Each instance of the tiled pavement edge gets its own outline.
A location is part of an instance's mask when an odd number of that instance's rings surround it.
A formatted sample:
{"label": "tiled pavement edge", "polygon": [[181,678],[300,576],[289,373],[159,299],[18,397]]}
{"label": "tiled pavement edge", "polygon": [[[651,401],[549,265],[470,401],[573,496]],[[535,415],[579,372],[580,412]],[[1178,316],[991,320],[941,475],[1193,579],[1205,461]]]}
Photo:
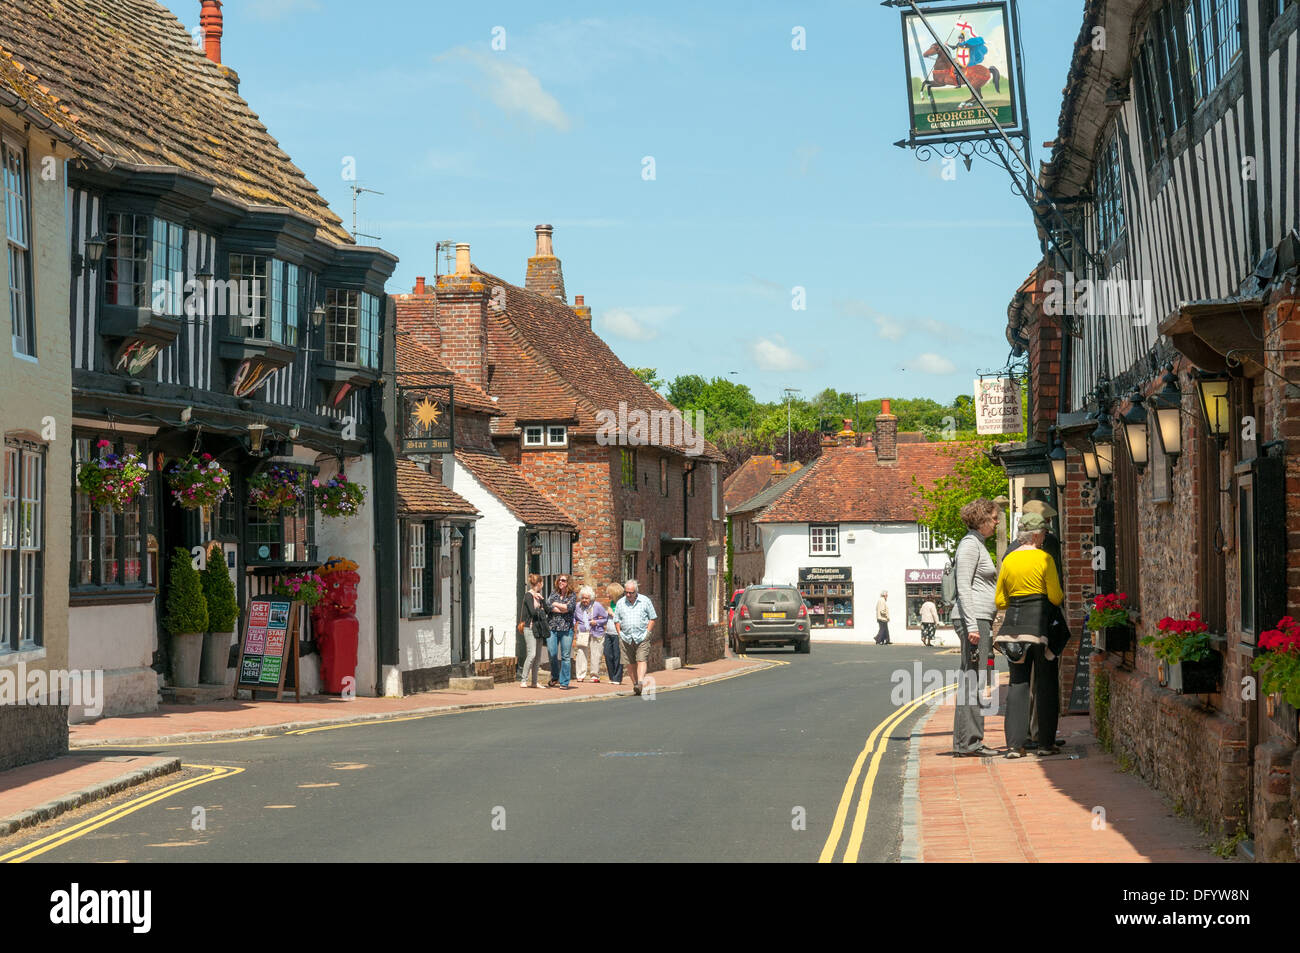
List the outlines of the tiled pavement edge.
{"label": "tiled pavement edge", "polygon": [[[1188,819],[1175,816],[1159,794],[1134,775],[1123,773],[1092,737],[1087,716],[1063,716],[1058,732],[1067,743],[1063,753],[1049,758],[956,758],[950,753],[955,706],[947,702],[934,708],[913,727],[907,783],[915,783],[911,799],[905,787],[903,859],[930,862],[1221,862],[1208,849],[1208,839]],[[1002,715],[985,718],[985,742],[994,747],[1005,745]],[[907,801],[916,801],[915,816],[909,829]],[[1104,825],[1095,826],[1097,808],[1104,809]]]}
{"label": "tiled pavement edge", "polygon": [[[70,747],[75,750],[114,747],[155,746],[225,740],[281,734],[303,729],[476,709],[583,702],[632,695],[630,683],[626,678],[622,687],[605,682],[577,684],[567,693],[554,688],[522,689],[516,684],[500,684],[488,692],[438,691],[398,698],[359,697],[351,700],[319,696],[297,701],[228,701],[196,706],[168,705],[150,713],[109,718],[70,727]],[[775,667],[774,663],[756,659],[728,658],[676,670],[653,672],[656,691],[673,691]]]}
{"label": "tiled pavement edge", "polygon": [[178,758],[156,757],[104,757],[75,754],[10,769],[0,773],[0,838],[25,828],[37,825],[90,802],[105,798],[131,787],[180,770],[181,764]]}

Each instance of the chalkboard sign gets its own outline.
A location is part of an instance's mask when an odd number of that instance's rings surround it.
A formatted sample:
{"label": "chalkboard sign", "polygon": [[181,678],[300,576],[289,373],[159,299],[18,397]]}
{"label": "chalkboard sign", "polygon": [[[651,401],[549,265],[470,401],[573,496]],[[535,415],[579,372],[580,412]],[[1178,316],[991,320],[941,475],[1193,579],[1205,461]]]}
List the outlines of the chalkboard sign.
{"label": "chalkboard sign", "polygon": [[281,699],[287,687],[294,691],[296,701],[300,701],[298,634],[299,603],[287,599],[259,598],[251,601],[248,606],[241,640],[235,691],[248,690],[255,699],[258,691],[275,692],[277,701]]}
{"label": "chalkboard sign", "polygon": [[1072,684],[1067,714],[1086,713],[1091,710],[1091,685],[1090,656],[1093,650],[1093,633],[1085,628],[1081,635],[1077,663]]}

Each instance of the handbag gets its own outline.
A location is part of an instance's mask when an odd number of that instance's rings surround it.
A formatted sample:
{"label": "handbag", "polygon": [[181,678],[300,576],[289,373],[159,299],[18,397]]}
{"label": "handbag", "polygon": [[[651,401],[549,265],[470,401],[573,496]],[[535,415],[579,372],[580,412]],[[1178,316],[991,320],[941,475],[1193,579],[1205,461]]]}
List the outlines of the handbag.
{"label": "handbag", "polygon": [[575,634],[575,642],[580,647],[588,647],[590,640],[590,629],[578,629]]}
{"label": "handbag", "polygon": [[517,623],[517,632],[522,635],[525,630],[526,626],[525,621],[522,620]]}
{"label": "handbag", "polygon": [[1011,642],[995,642],[994,647],[1012,663],[1023,663],[1027,656],[1028,643],[1013,641]]}

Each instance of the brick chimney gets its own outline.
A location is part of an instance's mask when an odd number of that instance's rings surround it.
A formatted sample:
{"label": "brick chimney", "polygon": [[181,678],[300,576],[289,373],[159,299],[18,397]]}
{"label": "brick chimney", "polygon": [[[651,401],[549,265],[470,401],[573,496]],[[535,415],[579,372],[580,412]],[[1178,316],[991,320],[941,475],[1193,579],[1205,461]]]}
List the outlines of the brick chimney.
{"label": "brick chimney", "polygon": [[881,413],[875,418],[874,444],[878,463],[893,463],[897,461],[897,417],[891,413],[890,400],[886,399],[882,401]]}
{"label": "brick chimney", "polygon": [[591,324],[592,318],[591,308],[585,305],[584,296],[578,294],[575,298],[575,303],[573,309],[577,315],[589,325]]}
{"label": "brick chimney", "polygon": [[221,44],[223,33],[223,16],[221,9],[223,5],[222,0],[201,0],[200,26],[202,31],[205,55],[216,64],[222,64],[222,55]]}
{"label": "brick chimney", "polygon": [[529,290],[539,294],[557,298],[562,301],[567,301],[560,260],[555,256],[552,241],[553,227],[547,223],[535,226],[536,238],[536,251],[534,256],[528,259],[525,286]]}
{"label": "brick chimney", "polygon": [[436,319],[440,334],[440,358],[444,364],[485,391],[488,385],[487,352],[488,304],[491,292],[483,276],[472,271],[469,244],[459,242],[456,246],[456,271],[452,274],[439,276],[436,287]]}

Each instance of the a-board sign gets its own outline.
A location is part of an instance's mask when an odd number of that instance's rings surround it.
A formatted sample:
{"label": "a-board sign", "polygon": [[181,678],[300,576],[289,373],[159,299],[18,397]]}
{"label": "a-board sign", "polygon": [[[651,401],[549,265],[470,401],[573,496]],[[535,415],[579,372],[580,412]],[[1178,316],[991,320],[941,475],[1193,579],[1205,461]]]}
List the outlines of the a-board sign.
{"label": "a-board sign", "polygon": [[274,691],[279,701],[287,687],[293,689],[296,700],[300,700],[298,633],[299,603],[286,599],[267,597],[250,600],[241,639],[235,690],[250,690],[255,696],[258,691]]}
{"label": "a-board sign", "polygon": [[1091,682],[1090,659],[1093,649],[1092,640],[1094,634],[1085,628],[1081,635],[1076,669],[1071,687],[1071,692],[1067,710],[1067,714],[1084,713],[1091,710]]}

